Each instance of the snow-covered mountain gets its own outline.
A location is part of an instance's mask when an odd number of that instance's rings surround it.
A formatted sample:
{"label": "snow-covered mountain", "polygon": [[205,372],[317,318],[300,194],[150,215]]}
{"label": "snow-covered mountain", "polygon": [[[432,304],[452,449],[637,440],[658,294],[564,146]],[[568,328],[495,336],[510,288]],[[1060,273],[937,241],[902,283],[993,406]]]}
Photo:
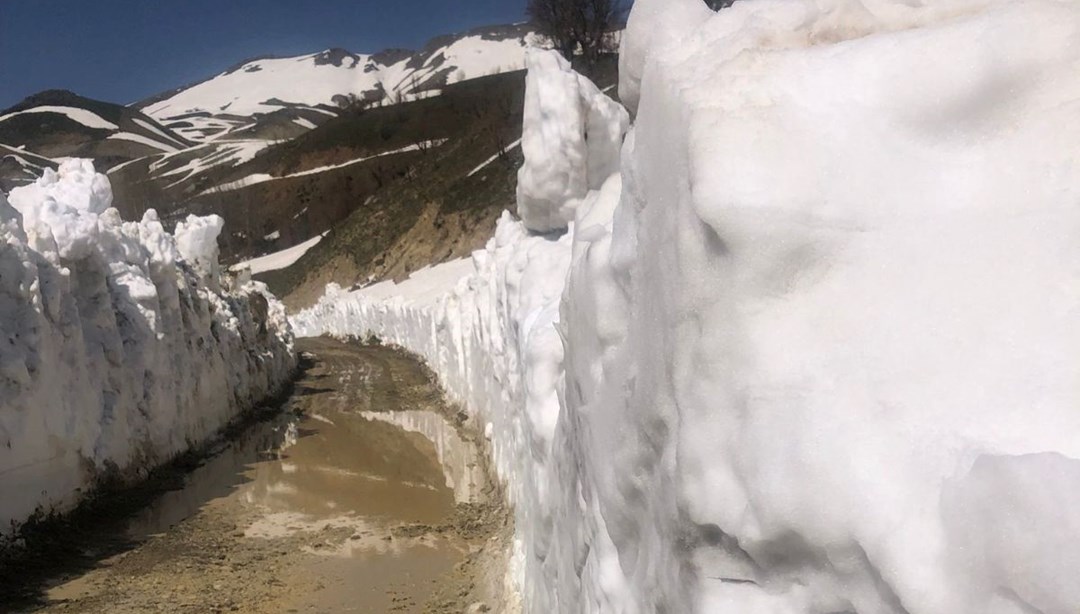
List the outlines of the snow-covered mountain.
{"label": "snow-covered mountain", "polygon": [[526,45],[537,42],[537,36],[525,24],[480,28],[463,34],[437,37],[419,51],[392,49],[372,54],[358,54],[340,48],[294,57],[267,57],[244,61],[205,81],[159,95],[136,104],[141,110],[189,139],[203,141],[255,127],[272,114],[289,113],[287,120],[301,126],[317,124],[352,99],[374,104],[436,94],[441,86],[474,78],[523,68]]}

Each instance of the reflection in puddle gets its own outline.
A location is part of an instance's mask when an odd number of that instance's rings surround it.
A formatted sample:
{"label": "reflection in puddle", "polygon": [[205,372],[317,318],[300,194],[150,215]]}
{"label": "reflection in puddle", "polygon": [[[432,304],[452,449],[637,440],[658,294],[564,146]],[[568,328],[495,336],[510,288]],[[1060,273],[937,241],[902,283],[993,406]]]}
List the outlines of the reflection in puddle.
{"label": "reflection in puddle", "polygon": [[295,440],[296,416],[287,411],[272,419],[252,425],[235,439],[225,444],[201,465],[188,475],[183,488],[165,493],[133,517],[128,526],[128,534],[135,539],[142,539],[165,532],[171,527],[194,514],[205,505],[228,496],[245,480],[245,468],[261,459],[275,458],[279,449],[291,438]]}
{"label": "reflection in puddle", "polygon": [[407,410],[390,412],[358,411],[342,402],[326,403],[325,396],[306,404],[306,416],[287,411],[275,419],[254,425],[189,475],[184,488],[166,493],[131,522],[130,534],[140,537],[161,533],[203,507],[235,500],[260,516],[245,532],[248,537],[275,538],[294,532],[350,527],[361,533],[374,522],[386,526],[401,523],[439,524],[450,518],[456,503],[476,502],[485,484],[476,448],[461,438],[455,428],[441,415],[431,411]]}
{"label": "reflection in puddle", "polygon": [[435,447],[431,441],[388,423],[369,421],[358,415],[322,409],[321,420],[310,415],[297,425],[295,443],[281,449],[277,459],[253,464],[244,474],[250,481],[241,486],[237,495],[248,505],[262,509],[268,514],[279,512],[299,513],[318,519],[352,514],[366,519],[416,523],[437,523],[449,517],[453,512],[454,498],[439,464]]}
{"label": "reflection in puddle", "polygon": [[485,486],[484,477],[477,448],[463,440],[456,429],[445,417],[432,411],[420,410],[402,410],[389,412],[377,412],[369,411],[361,412],[361,416],[370,420],[385,422],[399,426],[407,431],[421,434],[434,444],[437,457],[445,475],[446,485],[453,490],[456,503],[476,502]]}
{"label": "reflection in puddle", "polygon": [[288,412],[276,420],[255,425],[190,474],[183,489],[166,493],[133,520],[128,531],[137,538],[163,532],[206,505],[231,497],[271,514],[282,512],[301,514],[317,519],[351,514],[369,519],[413,523],[438,523],[451,516],[455,501],[468,501],[481,482],[475,456],[443,419],[431,412],[401,412],[400,426],[390,413],[351,414],[332,412],[333,416],[298,417]]}

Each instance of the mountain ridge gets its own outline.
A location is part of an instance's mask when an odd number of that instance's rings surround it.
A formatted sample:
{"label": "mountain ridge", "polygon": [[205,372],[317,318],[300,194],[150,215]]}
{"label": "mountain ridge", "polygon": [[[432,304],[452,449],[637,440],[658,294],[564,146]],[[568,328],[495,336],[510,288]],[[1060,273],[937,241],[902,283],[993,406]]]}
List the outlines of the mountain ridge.
{"label": "mountain ridge", "polygon": [[447,84],[524,67],[524,48],[541,40],[527,23],[476,27],[460,33],[433,37],[419,50],[390,48],[367,54],[336,47],[294,56],[263,55],[230,65],[226,69],[198,82],[156,94],[131,105],[195,141],[213,140],[257,118],[284,109],[313,112],[333,111],[356,100],[366,105],[394,103],[410,97],[429,95]]}

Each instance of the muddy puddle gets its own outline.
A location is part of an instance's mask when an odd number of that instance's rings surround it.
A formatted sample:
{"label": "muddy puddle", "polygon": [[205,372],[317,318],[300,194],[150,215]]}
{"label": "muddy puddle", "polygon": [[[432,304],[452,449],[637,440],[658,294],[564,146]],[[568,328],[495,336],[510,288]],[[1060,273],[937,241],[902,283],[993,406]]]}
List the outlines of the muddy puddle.
{"label": "muddy puddle", "polygon": [[[129,519],[123,529],[136,546],[100,560],[88,571],[54,581],[44,592],[41,611],[314,612],[483,611],[492,598],[483,585],[495,585],[501,553],[482,553],[507,535],[506,515],[492,495],[481,451],[464,435],[421,368],[404,355],[381,348],[348,345],[328,340],[304,340],[304,348],[317,357],[278,416],[252,426],[224,445],[185,478],[182,488],[164,493]],[[481,531],[463,534],[454,523],[469,515],[472,529],[480,518]]]}

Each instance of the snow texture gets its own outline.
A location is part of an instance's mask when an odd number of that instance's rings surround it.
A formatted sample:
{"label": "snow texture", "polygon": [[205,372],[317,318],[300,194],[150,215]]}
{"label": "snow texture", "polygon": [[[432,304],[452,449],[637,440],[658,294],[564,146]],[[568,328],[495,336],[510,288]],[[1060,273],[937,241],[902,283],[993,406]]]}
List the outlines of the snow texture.
{"label": "snow texture", "polygon": [[177,249],[182,257],[201,278],[203,283],[217,292],[220,277],[218,238],[224,226],[224,219],[217,215],[199,216],[189,214],[185,220],[177,224],[174,235]]}
{"label": "snow texture", "polygon": [[295,365],[291,334],[282,305],[258,283],[220,292],[201,272],[216,270],[216,244],[211,246],[221,220],[190,218],[175,238],[166,232],[152,208],[140,222],[123,222],[111,204],[110,182],[86,160],[64,160],[56,173],[50,169],[34,184],[14,189],[7,199],[0,193],[0,382],[0,492],[0,525],[6,531],[35,513],[69,509],[105,475],[128,479],[209,438],[240,410],[268,396],[288,378]]}
{"label": "snow texture", "polygon": [[294,320],[300,334],[374,334],[424,355],[454,397],[489,429],[498,467],[516,504],[519,577],[528,611],[953,614],[1066,614],[1079,604],[1076,543],[1080,543],[1080,378],[1075,364],[1080,340],[1080,170],[1074,148],[1080,137],[1080,5],[1052,0],[951,0],[922,4],[877,0],[753,0],[712,14],[696,0],[637,0],[622,41],[620,96],[635,113],[616,173],[595,186],[572,129],[582,115],[571,80],[554,61],[530,59],[529,89],[551,83],[546,102],[527,92],[526,135],[548,120],[551,146],[523,145],[528,169],[547,169],[553,197],[541,202],[528,187],[519,194],[519,207],[545,202],[540,220],[565,219],[564,203],[580,198],[567,234],[535,234],[532,226],[503,217],[488,248],[473,254],[474,270],[437,299],[333,292]]}
{"label": "snow texture", "polygon": [[528,229],[540,232],[563,230],[573,218],[575,209],[589,189],[597,189],[609,175],[618,170],[618,147],[628,126],[628,112],[601,92],[587,79],[573,71],[566,60],[555,51],[530,49],[526,55],[528,68],[521,144],[526,161],[518,173],[517,198],[518,213]]}

